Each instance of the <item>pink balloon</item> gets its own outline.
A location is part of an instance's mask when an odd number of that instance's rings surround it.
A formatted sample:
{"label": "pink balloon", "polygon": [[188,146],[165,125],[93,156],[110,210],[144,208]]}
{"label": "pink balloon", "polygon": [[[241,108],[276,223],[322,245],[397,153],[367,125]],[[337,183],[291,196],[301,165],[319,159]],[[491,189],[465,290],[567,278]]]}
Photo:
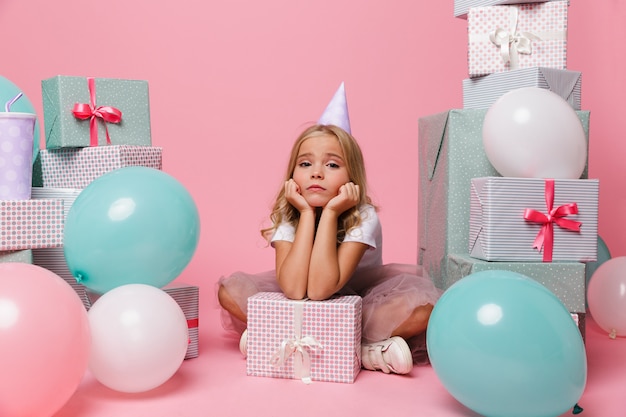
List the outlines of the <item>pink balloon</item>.
{"label": "pink balloon", "polygon": [[88,314],[93,337],[93,345],[89,364],[89,368],[94,378],[104,385],[116,391],[131,393],[145,392],[160,386],[174,375],[182,363],[186,354],[189,341],[187,320],[181,308],[171,296],[162,290],[153,286],[142,284],[127,284],[115,288],[105,293],[93,304]]}
{"label": "pink balloon", "polygon": [[75,291],[60,277],[48,270],[38,266],[20,263],[0,263],[0,417],[45,417],[54,415],[74,394],[86,371],[90,349],[90,335],[87,313]]}
{"label": "pink balloon", "polygon": [[626,256],[621,256],[607,260],[599,266],[592,276],[587,292],[588,307],[595,322],[612,336],[626,336]]}
{"label": "pink balloon", "polygon": [[587,163],[587,142],[586,135],[578,115],[566,101],[558,95],[548,90],[534,87],[527,87],[513,90],[503,95],[490,107],[485,116],[483,124],[483,142],[486,155],[493,166],[502,176],[511,177],[579,179]]}

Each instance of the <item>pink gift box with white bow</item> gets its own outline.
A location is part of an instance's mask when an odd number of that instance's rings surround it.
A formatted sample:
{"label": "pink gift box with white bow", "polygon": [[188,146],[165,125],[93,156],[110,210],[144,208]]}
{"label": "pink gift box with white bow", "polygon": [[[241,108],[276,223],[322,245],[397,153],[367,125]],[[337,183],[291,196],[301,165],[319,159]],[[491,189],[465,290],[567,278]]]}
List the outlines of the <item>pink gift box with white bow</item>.
{"label": "pink gift box with white bow", "polygon": [[469,76],[474,77],[521,68],[540,67],[566,69],[567,45],[567,23],[568,3],[563,0],[544,3],[531,3],[470,8],[468,15],[468,58]]}
{"label": "pink gift box with white bow", "polygon": [[328,300],[320,301],[287,299],[282,293],[262,292],[248,298],[247,375],[254,376],[299,379],[306,383],[318,381],[353,383],[361,368],[361,335],[362,301],[359,296],[335,296]]}

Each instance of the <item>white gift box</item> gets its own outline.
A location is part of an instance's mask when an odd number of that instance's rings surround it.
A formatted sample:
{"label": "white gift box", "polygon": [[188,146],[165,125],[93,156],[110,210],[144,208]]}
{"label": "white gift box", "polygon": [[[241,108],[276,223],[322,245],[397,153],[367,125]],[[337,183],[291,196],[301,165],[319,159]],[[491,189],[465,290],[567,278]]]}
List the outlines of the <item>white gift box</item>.
{"label": "white gift box", "polygon": [[[561,179],[550,180],[534,178],[485,177],[471,179],[469,255],[473,257],[491,261],[535,261],[539,262],[564,261],[590,262],[597,260],[597,238],[599,181],[595,179],[587,180]],[[554,185],[551,193],[550,182]]]}
{"label": "white gift box", "polygon": [[335,296],[325,301],[299,300],[288,300],[282,293],[270,292],[262,292],[248,298],[247,374],[253,376],[300,379],[304,382],[318,381],[353,383],[361,368],[361,336],[362,302],[360,296]]}
{"label": "white gift box", "polygon": [[471,8],[468,13],[468,69],[470,78],[520,68],[541,67],[566,69],[567,33],[567,20],[568,4],[562,0],[544,3],[530,3],[502,6],[492,6]]}
{"label": "white gift box", "polygon": [[582,76],[581,72],[541,67],[532,67],[497,73],[479,77],[463,79],[463,108],[468,109],[489,108],[499,98],[506,93],[519,88],[530,87],[535,87],[549,90],[563,98],[575,110],[581,110],[581,90]]}
{"label": "white gift box", "polygon": [[[518,0],[454,0],[454,16],[461,18],[467,18],[467,14],[470,8],[477,7],[483,7],[487,6],[502,5],[515,4],[522,3]],[[523,3],[533,3],[551,1],[567,1],[565,0],[524,0]]]}

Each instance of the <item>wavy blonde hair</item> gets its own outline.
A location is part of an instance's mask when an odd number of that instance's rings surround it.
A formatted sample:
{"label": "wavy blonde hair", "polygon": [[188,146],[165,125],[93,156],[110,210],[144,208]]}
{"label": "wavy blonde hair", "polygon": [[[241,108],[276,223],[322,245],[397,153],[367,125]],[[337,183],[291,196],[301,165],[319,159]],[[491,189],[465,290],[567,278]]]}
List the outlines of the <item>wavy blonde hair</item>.
{"label": "wavy blonde hair", "polygon": [[[340,244],[348,232],[361,224],[360,208],[365,204],[372,204],[371,200],[367,193],[367,184],[364,160],[360,147],[352,135],[341,128],[334,125],[324,125],[316,124],[303,131],[293,145],[283,183],[292,178],[296,165],[301,144],[306,140],[314,137],[327,136],[335,137],[338,141],[342,151],[350,181],[359,186],[360,194],[359,201],[356,206],[342,213],[338,220],[338,229],[337,240]],[[297,227],[299,221],[300,213],[286,200],[284,186],[281,187],[270,215],[272,226],[260,231],[264,238],[269,241],[277,227],[283,222],[287,222]]]}

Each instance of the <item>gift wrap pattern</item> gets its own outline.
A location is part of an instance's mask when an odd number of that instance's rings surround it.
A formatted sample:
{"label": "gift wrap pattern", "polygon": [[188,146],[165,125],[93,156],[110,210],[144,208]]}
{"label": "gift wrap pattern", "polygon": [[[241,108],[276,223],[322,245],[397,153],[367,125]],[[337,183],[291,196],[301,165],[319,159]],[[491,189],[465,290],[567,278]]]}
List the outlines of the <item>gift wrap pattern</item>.
{"label": "gift wrap pattern", "polygon": [[541,67],[532,67],[491,74],[481,77],[476,77],[463,80],[463,101],[465,109],[478,108],[490,108],[503,94],[519,88],[532,87],[545,89],[559,95],[575,110],[581,110],[581,90],[582,76],[581,72]]}
{"label": "gift wrap pattern", "polygon": [[[130,145],[151,146],[151,140],[148,81],[102,78],[93,78],[93,86],[89,86],[89,77],[63,76],[59,75],[42,81],[42,92],[46,145],[47,149],[107,145],[107,132],[110,139],[110,145]],[[73,110],[76,104],[89,106],[102,112],[111,107],[121,112],[121,119],[117,122],[107,122],[101,117],[94,117],[98,133],[94,135],[90,132],[91,118],[82,119],[75,116]],[[95,98],[95,104],[91,100],[92,92]]]}
{"label": "gift wrap pattern", "polygon": [[0,252],[0,263],[16,262],[21,263],[33,264],[33,251],[29,249],[24,249],[26,250],[8,251]]}
{"label": "gift wrap pattern", "polygon": [[[454,0],[454,17],[466,18],[468,12],[470,8],[477,7],[481,7],[499,5],[503,5],[520,3],[520,0]],[[565,0],[524,0],[523,3],[532,3],[550,1],[567,1]]]}
{"label": "gift wrap pattern", "polygon": [[247,375],[254,376],[301,379],[308,384],[311,380],[332,382],[353,383],[360,370],[361,366],[361,336],[362,302],[359,296],[336,296],[326,301],[296,300],[287,299],[282,293],[262,292],[248,298]]}
{"label": "gift wrap pattern", "polygon": [[479,7],[470,9],[468,13],[468,54],[469,76],[474,77],[520,68],[535,67],[546,67],[566,70],[567,22],[568,3],[562,0],[544,3],[528,3],[517,5]]}
{"label": "gift wrap pattern", "polygon": [[149,146],[113,145],[81,148],[45,149],[40,151],[37,163],[40,168],[41,184],[36,184],[44,187],[61,188],[84,188],[97,178],[116,169],[131,166],[142,166],[162,170],[162,148]]}
{"label": "gift wrap pattern", "polygon": [[61,247],[63,242],[63,201],[55,199],[46,199],[44,200],[0,200],[0,251],[11,251],[28,249]]}
{"label": "gift wrap pattern", "polygon": [[[591,262],[597,260],[598,204],[599,181],[595,179],[583,180],[562,179],[550,180],[531,178],[488,177],[471,179],[469,250],[471,256],[481,259],[493,261],[522,261],[549,262],[553,260]],[[555,211],[549,219],[547,214],[554,210],[567,210],[572,208],[569,204],[576,204],[577,213],[564,214],[559,218],[559,211]],[[539,214],[536,220],[526,218],[525,214],[526,210],[533,210]],[[538,237],[544,237],[544,243],[537,249],[535,242]],[[548,184],[553,184],[550,194]]]}
{"label": "gift wrap pattern", "polygon": [[[499,175],[489,161],[485,153],[482,141],[482,127],[486,109],[469,109],[467,110],[452,110],[419,118],[418,127],[419,202],[418,217],[419,241],[418,263],[423,266],[437,287],[445,290],[452,284],[448,283],[446,256],[450,253],[468,253],[471,178]],[[586,111],[577,111],[588,141],[590,112]],[[581,178],[587,178],[586,167]]]}

